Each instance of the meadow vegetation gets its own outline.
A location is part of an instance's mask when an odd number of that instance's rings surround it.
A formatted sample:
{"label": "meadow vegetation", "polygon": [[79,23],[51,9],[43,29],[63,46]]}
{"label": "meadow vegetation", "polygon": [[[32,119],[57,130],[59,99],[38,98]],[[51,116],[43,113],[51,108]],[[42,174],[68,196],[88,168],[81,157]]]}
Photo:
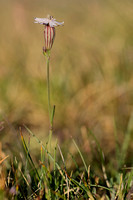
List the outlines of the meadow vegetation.
{"label": "meadow vegetation", "polygon": [[[49,1],[43,0],[25,0],[21,1],[13,0],[1,0],[0,7],[0,85],[0,199],[75,199],[130,200],[133,188],[133,160],[132,156],[133,148],[133,22],[133,5],[132,0],[123,1],[107,0],[72,0],[74,1],[62,0]],[[43,30],[43,26],[34,24],[34,17],[46,17],[48,14],[52,15],[59,21],[64,21],[64,26],[56,29],[56,34],[54,43],[51,51],[50,70],[51,94],[51,104],[56,106],[54,122],[54,128],[50,145],[49,143],[49,122],[47,96],[46,61],[42,53],[42,48],[44,45]]]}

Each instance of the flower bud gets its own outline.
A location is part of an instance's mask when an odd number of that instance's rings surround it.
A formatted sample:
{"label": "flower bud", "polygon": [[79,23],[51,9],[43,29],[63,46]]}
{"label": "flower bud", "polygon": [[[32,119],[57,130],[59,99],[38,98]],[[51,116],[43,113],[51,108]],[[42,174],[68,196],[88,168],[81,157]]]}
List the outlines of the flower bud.
{"label": "flower bud", "polygon": [[55,27],[50,27],[49,25],[45,25],[47,26],[44,26],[44,34],[45,48],[44,46],[45,51],[46,53],[46,51],[51,49],[54,41],[55,35]]}

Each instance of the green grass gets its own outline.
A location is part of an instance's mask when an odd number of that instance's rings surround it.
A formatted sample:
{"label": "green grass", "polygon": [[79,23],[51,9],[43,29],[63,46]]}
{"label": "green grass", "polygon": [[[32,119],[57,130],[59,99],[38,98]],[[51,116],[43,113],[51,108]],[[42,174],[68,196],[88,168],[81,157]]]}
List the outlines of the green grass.
{"label": "green grass", "polygon": [[[20,129],[20,133],[22,144],[23,149],[19,157],[15,157],[15,153],[12,158],[7,158],[9,163],[6,168],[5,179],[5,188],[3,191],[1,187],[0,197],[4,199],[70,199],[88,199],[92,200],[97,199],[117,199],[122,200],[126,199],[130,192],[130,188],[132,187],[133,172],[133,168],[120,168],[119,170],[115,169],[115,177],[113,174],[109,174],[105,166],[103,153],[99,143],[92,132],[88,131],[88,134],[92,136],[97,146],[96,148],[99,152],[99,161],[101,166],[101,170],[102,176],[96,175],[92,165],[87,166],[86,162],[83,155],[80,150],[76,143],[72,138],[70,142],[73,142],[78,153],[78,160],[81,159],[83,163],[79,166],[74,155],[71,155],[72,161],[74,165],[73,169],[67,167],[67,162],[69,162],[63,155],[62,151],[59,145],[57,144],[52,148],[53,152],[49,153],[48,144],[44,145],[36,136],[32,131],[25,127],[27,132],[29,135],[29,139],[27,142],[24,138],[22,129]],[[32,157],[32,152],[30,149],[30,138],[33,137],[36,141],[36,145],[40,145],[40,153],[35,162]],[[0,178],[2,184],[2,174]],[[4,164],[5,160],[0,163]],[[119,162],[122,160],[118,160],[118,164]]]}

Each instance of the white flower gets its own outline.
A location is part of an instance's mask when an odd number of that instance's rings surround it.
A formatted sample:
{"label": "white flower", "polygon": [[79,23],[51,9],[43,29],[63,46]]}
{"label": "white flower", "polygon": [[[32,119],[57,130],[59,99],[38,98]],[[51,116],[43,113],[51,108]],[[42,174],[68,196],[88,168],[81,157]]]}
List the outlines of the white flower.
{"label": "white flower", "polygon": [[65,23],[63,22],[57,22],[56,19],[55,19],[51,16],[46,17],[48,18],[35,18],[35,23],[37,23],[52,27],[61,26]]}
{"label": "white flower", "polygon": [[44,36],[45,46],[43,47],[43,51],[44,55],[51,49],[54,41],[55,35],[55,27],[57,26],[61,26],[65,23],[63,22],[57,22],[56,19],[55,19],[51,16],[48,15],[47,18],[35,18],[35,19],[34,23],[38,23],[44,25]]}

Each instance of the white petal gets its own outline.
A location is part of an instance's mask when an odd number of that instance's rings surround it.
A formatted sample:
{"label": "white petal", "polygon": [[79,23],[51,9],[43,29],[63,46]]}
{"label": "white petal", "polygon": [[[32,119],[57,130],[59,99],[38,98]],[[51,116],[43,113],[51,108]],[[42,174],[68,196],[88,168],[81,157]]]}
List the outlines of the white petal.
{"label": "white petal", "polygon": [[35,18],[35,22],[33,23],[37,23],[45,25],[49,25],[50,27],[61,26],[65,23],[63,22],[57,22],[56,19],[52,18],[53,19],[43,18]]}
{"label": "white petal", "polygon": [[58,22],[56,21],[57,26],[61,26],[65,23],[63,22]]}
{"label": "white petal", "polygon": [[54,20],[50,20],[49,23],[50,28],[51,27],[55,27],[56,25],[55,21]]}
{"label": "white petal", "polygon": [[58,22],[54,19],[52,19],[51,21],[50,19],[49,25],[52,27],[56,26],[60,26],[64,24],[64,22]]}
{"label": "white petal", "polygon": [[46,18],[35,18],[35,22],[33,23],[37,23],[47,25],[48,24],[50,20]]}

